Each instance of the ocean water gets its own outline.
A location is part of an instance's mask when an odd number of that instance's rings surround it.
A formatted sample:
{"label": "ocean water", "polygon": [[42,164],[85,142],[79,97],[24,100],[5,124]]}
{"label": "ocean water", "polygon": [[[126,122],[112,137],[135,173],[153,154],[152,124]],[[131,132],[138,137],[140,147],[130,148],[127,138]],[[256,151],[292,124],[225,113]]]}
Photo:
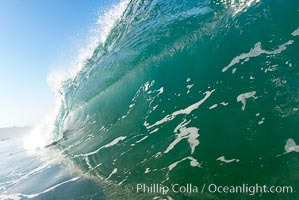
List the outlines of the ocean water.
{"label": "ocean water", "polygon": [[[289,199],[299,199],[299,148],[296,144],[299,140],[299,1],[273,0],[227,0],[199,1],[130,0],[123,12],[75,76],[64,81],[59,90],[61,97],[61,105],[51,135],[53,144],[28,156],[25,149],[19,154],[6,156],[10,165],[16,161],[18,169],[6,166],[0,167],[10,171],[1,175],[0,190],[3,194],[0,199],[182,199]],[[253,192],[225,193],[209,191],[207,187],[212,184],[223,186],[261,185],[274,186],[292,186],[292,192]],[[178,192],[171,190],[165,193],[158,189],[154,191],[155,186],[172,188],[174,184],[195,189]],[[148,187],[144,190],[137,190],[138,183]]]}
{"label": "ocean water", "polygon": [[105,199],[102,189],[92,179],[85,176],[70,162],[67,159],[54,149],[50,148],[37,151],[29,151],[23,147],[23,141],[30,132],[30,129],[26,128],[12,128],[8,129],[0,129],[0,154],[1,158],[0,167],[0,200],[9,200],[34,199],[32,200],[46,199],[50,200],[55,199],[74,199]]}

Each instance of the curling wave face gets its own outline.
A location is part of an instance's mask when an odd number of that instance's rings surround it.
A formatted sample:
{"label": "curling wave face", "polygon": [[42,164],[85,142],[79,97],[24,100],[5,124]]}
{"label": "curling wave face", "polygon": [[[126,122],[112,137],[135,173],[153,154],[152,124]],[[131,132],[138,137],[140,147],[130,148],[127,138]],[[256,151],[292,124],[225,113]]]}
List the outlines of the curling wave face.
{"label": "curling wave face", "polygon": [[[174,183],[200,185],[207,182],[225,182],[226,185],[242,183],[246,180],[249,184],[261,179],[269,184],[274,184],[276,180],[286,181],[290,184],[297,184],[295,178],[289,177],[287,181],[282,175],[286,170],[291,174],[296,172],[294,159],[286,156],[279,156],[284,150],[285,141],[289,138],[297,139],[298,126],[299,92],[299,58],[297,53],[299,46],[299,3],[295,1],[256,1],[252,0],[228,1],[169,1],[159,0],[151,1],[133,0],[126,3],[126,8],[109,32],[94,50],[92,55],[74,78],[66,80],[60,90],[63,97],[59,113],[56,119],[53,137],[57,142],[56,147],[60,149],[84,171],[92,174],[103,182],[107,182],[117,185],[132,184],[140,182],[169,184]],[[170,193],[166,196],[181,198],[199,194],[178,194]],[[289,158],[289,166],[283,165]]]}

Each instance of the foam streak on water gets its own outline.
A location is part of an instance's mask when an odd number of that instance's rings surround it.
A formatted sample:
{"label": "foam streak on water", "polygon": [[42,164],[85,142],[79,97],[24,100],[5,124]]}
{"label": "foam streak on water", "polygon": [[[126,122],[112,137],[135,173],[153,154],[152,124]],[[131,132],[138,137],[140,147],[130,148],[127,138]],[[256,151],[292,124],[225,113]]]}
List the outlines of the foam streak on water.
{"label": "foam streak on water", "polygon": [[162,124],[167,122],[173,120],[176,116],[184,114],[189,114],[194,110],[198,109],[200,105],[206,101],[215,90],[211,90],[213,91],[207,91],[205,94],[204,98],[197,102],[191,105],[184,109],[173,112],[173,113],[166,116],[162,119],[158,121],[151,125],[148,125],[147,128],[149,129]]}
{"label": "foam streak on water", "polygon": [[289,138],[286,143],[285,147],[285,151],[288,153],[293,152],[299,152],[299,145],[296,145],[295,141],[291,138]]}
{"label": "foam streak on water", "polygon": [[104,145],[96,150],[85,154],[81,154],[77,156],[84,156],[86,157],[97,153],[103,149],[106,148],[108,148],[117,144],[121,141],[127,138],[125,137],[127,136],[123,136],[119,137],[115,139],[111,142],[105,145]]}
{"label": "foam streak on water", "polygon": [[278,48],[271,51],[266,50],[262,49],[261,42],[256,43],[252,49],[247,53],[244,53],[232,59],[232,61],[227,66],[222,69],[222,72],[226,72],[228,69],[242,61],[247,62],[248,62],[250,58],[256,57],[262,55],[262,54],[273,55],[278,54],[285,50],[286,50],[287,46],[291,45],[294,41],[292,40],[290,40],[285,43],[280,45],[279,46]]}
{"label": "foam streak on water", "polygon": [[194,167],[198,167],[200,168],[201,166],[199,162],[195,159],[192,157],[188,157],[184,158],[180,160],[175,162],[168,166],[169,171],[173,170],[178,164],[186,160],[190,160],[190,166]]}
{"label": "foam streak on water", "polygon": [[299,28],[297,28],[293,33],[292,31],[292,35],[295,36],[299,36]]}
{"label": "foam streak on water", "polygon": [[253,92],[249,92],[241,94],[237,96],[237,101],[242,103],[242,110],[244,111],[246,107],[246,99],[254,97],[254,96],[256,93],[256,91],[251,91]]}
{"label": "foam streak on water", "polygon": [[178,143],[184,139],[187,139],[191,149],[191,154],[193,154],[196,147],[197,146],[199,145],[199,141],[198,139],[199,135],[198,131],[199,129],[195,127],[186,127],[191,121],[186,122],[186,120],[185,120],[177,126],[174,131],[176,134],[176,138],[167,148],[164,152],[165,153],[167,153],[173,149]]}
{"label": "foam streak on water", "polygon": [[234,162],[239,162],[239,160],[237,159],[226,159],[225,156],[221,156],[215,160],[218,160],[226,163],[230,163],[236,161]]}

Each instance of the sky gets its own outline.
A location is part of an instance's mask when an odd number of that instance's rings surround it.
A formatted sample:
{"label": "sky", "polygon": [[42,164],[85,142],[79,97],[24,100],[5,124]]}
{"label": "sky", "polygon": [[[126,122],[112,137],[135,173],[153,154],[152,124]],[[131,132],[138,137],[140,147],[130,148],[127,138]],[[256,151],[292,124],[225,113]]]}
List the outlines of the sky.
{"label": "sky", "polygon": [[91,28],[96,22],[98,16],[114,1],[110,0],[50,0],[46,1],[34,0],[0,0],[0,127],[21,126],[33,126],[38,124],[42,119],[46,112],[50,112],[54,105],[54,96],[47,82],[47,78],[49,74],[54,68],[61,67],[67,67],[65,63],[70,63],[76,48],[86,41]]}

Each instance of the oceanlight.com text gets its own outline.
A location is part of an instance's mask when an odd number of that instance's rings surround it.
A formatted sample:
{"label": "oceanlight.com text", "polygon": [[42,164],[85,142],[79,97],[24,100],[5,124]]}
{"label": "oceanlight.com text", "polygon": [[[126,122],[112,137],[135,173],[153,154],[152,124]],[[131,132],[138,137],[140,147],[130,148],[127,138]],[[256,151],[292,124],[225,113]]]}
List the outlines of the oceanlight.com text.
{"label": "oceanlight.com text", "polygon": [[233,194],[246,194],[250,195],[261,194],[265,193],[266,194],[277,194],[282,193],[280,194],[287,193],[293,193],[293,191],[294,191],[292,186],[275,186],[261,185],[257,184],[253,185],[244,184],[236,186],[225,186],[213,184],[209,184],[207,188],[207,191],[210,193],[217,193],[222,194],[220,193]]}

